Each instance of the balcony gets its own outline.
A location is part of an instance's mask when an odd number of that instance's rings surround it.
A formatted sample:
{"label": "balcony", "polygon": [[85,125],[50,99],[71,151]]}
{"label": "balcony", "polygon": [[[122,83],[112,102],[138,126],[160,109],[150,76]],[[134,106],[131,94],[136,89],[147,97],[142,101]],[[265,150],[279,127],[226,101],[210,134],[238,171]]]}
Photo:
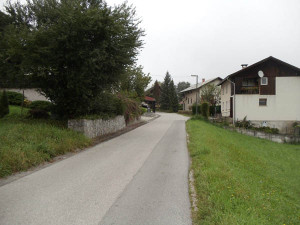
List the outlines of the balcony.
{"label": "balcony", "polygon": [[241,94],[259,94],[259,86],[252,86],[250,87],[241,87]]}

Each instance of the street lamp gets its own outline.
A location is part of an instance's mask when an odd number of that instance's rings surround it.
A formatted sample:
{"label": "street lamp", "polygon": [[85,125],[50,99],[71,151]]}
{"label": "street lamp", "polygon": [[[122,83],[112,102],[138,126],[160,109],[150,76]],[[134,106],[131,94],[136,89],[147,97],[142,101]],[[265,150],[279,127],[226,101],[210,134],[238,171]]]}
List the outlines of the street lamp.
{"label": "street lamp", "polygon": [[196,115],[198,115],[198,95],[197,91],[198,83],[198,75],[191,75],[192,77],[196,77]]}

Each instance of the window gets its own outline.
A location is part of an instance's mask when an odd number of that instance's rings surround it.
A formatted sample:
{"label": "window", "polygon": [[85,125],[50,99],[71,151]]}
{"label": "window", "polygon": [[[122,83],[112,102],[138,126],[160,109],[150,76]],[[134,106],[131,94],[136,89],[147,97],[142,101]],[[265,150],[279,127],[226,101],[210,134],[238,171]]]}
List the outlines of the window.
{"label": "window", "polygon": [[222,102],[222,111],[224,111],[224,102]]}
{"label": "window", "polygon": [[189,103],[189,98],[187,99],[188,101],[188,105]]}
{"label": "window", "polygon": [[226,95],[227,93],[227,88],[228,84],[227,86],[226,84],[225,89]]}
{"label": "window", "polygon": [[191,99],[191,105],[192,103],[192,97]]}
{"label": "window", "polygon": [[260,98],[259,101],[259,106],[267,106],[267,99],[263,98]]}
{"label": "window", "polygon": [[268,78],[266,77],[262,77],[261,80],[261,85],[268,85]]}
{"label": "window", "polygon": [[226,101],[226,112],[228,109],[228,101]]}
{"label": "window", "polygon": [[244,78],[242,81],[242,86],[245,87],[251,87],[258,86],[258,80],[253,78]]}

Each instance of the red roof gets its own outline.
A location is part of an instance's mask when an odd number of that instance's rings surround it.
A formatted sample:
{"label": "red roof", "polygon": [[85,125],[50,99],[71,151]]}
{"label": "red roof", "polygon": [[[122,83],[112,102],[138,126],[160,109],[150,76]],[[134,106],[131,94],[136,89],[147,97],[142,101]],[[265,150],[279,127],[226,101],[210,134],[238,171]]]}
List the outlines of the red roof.
{"label": "red roof", "polygon": [[145,101],[156,101],[155,98],[149,97],[150,96],[145,96],[144,100],[145,98]]}

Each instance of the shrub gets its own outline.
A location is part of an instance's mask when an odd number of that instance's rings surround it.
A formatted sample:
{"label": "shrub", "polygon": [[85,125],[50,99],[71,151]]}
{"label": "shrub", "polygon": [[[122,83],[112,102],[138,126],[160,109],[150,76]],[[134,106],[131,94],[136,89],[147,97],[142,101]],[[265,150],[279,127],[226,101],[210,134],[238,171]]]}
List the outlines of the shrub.
{"label": "shrub", "polygon": [[235,124],[236,127],[246,128],[247,129],[252,128],[251,122],[247,120],[247,116],[246,115],[242,121],[236,121]]}
{"label": "shrub", "polygon": [[29,113],[29,117],[35,119],[48,119],[50,116],[48,112],[44,110],[40,109],[32,109],[27,113]]}
{"label": "shrub", "polygon": [[125,107],[124,115],[125,119],[125,120],[127,124],[135,119],[137,119],[141,116],[142,112],[142,111],[139,105],[140,105],[137,101],[127,97],[123,95],[118,95],[118,97],[123,103]]}
{"label": "shrub", "polygon": [[[196,105],[195,103],[192,107],[192,114],[195,115],[196,113]],[[198,114],[201,114],[201,106],[199,103],[197,106],[198,110]]]}
{"label": "shrub", "polygon": [[142,113],[143,114],[147,112],[147,109],[142,107],[140,107],[140,109]]}
{"label": "shrub", "polygon": [[209,104],[207,102],[203,102],[205,103],[202,103],[201,108],[201,114],[204,116],[202,117],[208,118],[209,114]]}
{"label": "shrub", "polygon": [[221,105],[217,105],[219,106],[216,106],[216,113],[219,114],[221,113]]}
{"label": "shrub", "polygon": [[254,128],[255,130],[260,131],[267,133],[274,134],[278,134],[279,133],[279,129],[275,128],[265,127],[260,127],[258,128]]}
{"label": "shrub", "polygon": [[183,104],[178,104],[178,110],[183,110]]}
{"label": "shrub", "polygon": [[209,113],[212,117],[213,116],[216,114],[220,114],[221,112],[221,106],[210,106],[209,109]]}
{"label": "shrub", "polygon": [[51,102],[47,101],[44,101],[39,100],[31,102],[31,104],[29,106],[30,109],[36,109],[43,110],[47,112],[50,112],[52,110],[53,104]]}
{"label": "shrub", "polygon": [[0,101],[0,118],[4,117],[5,115],[9,114],[9,108],[8,97],[5,90],[4,90],[1,96]]}
{"label": "shrub", "polygon": [[10,105],[14,105],[21,106],[22,104],[23,98],[23,94],[17,92],[7,91],[8,100]]}
{"label": "shrub", "polygon": [[183,114],[192,115],[192,111],[179,110],[178,112],[179,114]]}
{"label": "shrub", "polygon": [[125,111],[125,105],[120,98],[119,98],[115,96],[114,99],[115,111],[116,115],[124,115]]}

